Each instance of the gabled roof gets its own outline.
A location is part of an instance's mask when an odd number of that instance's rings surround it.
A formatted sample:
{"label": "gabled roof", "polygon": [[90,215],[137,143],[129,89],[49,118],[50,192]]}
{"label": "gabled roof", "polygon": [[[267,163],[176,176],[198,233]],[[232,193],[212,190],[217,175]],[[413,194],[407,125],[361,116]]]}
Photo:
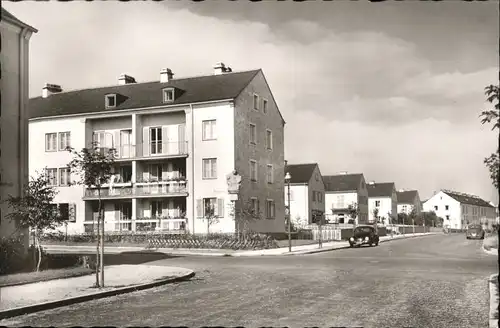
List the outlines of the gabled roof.
{"label": "gabled roof", "polygon": [[291,175],[291,179],[290,183],[308,183],[310,180],[316,167],[319,164],[315,163],[311,163],[309,164],[290,164],[285,167],[285,175],[288,171]]}
{"label": "gabled roof", "polygon": [[[174,79],[165,83],[160,83],[160,81],[120,85],[55,93],[46,98],[39,97],[31,98],[29,102],[29,119],[65,115],[70,115],[111,111],[105,108],[105,94],[117,94],[117,106],[112,111],[149,107],[186,104],[211,101],[235,99],[261,70],[250,71],[226,73],[219,75],[211,75],[187,78]],[[180,90],[174,101],[164,104],[161,90],[170,87]]]}
{"label": "gabled roof", "polygon": [[360,183],[363,179],[363,174],[343,174],[341,175],[323,176],[324,183],[326,192],[332,192],[353,191],[357,191],[359,187]]}
{"label": "gabled roof", "polygon": [[449,190],[441,190],[442,192],[456,200],[462,204],[474,205],[477,206],[495,208],[490,203],[484,200],[477,196],[458,192]]}
{"label": "gabled roof", "polygon": [[368,184],[366,185],[368,192],[368,196],[371,197],[392,197],[392,194],[395,188],[395,183],[391,182],[387,183],[380,183]]}
{"label": "gabled roof", "polygon": [[404,191],[398,191],[397,193],[397,197],[398,203],[407,204],[413,204],[415,199],[418,195],[418,191],[416,190],[406,190]]}
{"label": "gabled roof", "polygon": [[35,33],[39,31],[38,30],[31,26],[23,22],[16,17],[12,14],[2,7],[1,17],[3,21],[4,20],[23,28],[27,28],[33,32]]}

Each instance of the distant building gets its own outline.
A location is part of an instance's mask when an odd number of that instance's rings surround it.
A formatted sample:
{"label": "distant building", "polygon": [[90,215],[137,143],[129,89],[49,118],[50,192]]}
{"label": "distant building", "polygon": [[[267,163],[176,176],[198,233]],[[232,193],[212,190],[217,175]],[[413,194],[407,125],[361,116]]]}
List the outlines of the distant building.
{"label": "distant building", "polygon": [[[287,172],[291,174],[290,189],[290,210],[292,222],[298,226],[305,226],[313,223],[312,220],[314,214],[325,214],[325,189],[322,176],[317,162],[311,164],[288,164],[285,168],[285,175]],[[285,184],[285,204],[288,205],[288,190]]]}
{"label": "distant building", "polygon": [[374,181],[370,181],[367,185],[368,195],[369,199],[368,204],[368,214],[369,222],[375,222],[378,220],[374,216],[375,208],[378,212],[378,219],[380,219],[380,223],[387,224],[392,222],[397,216],[397,195],[395,185],[393,182],[383,183],[375,183]]}
{"label": "distant building", "polygon": [[368,223],[368,191],[363,174],[349,174],[345,171],[337,175],[323,176],[323,180],[325,185],[325,211],[327,220],[332,223],[349,223],[350,219],[349,211],[349,207],[357,208],[359,212],[356,218],[355,223],[359,224]]}
{"label": "distant building", "polygon": [[[232,215],[243,207],[251,206],[261,214],[262,219],[251,222],[247,228],[257,232],[283,232],[285,228],[284,189],[284,121],[261,69],[235,73],[220,62],[214,68],[213,74],[195,77],[175,78],[170,68],[159,71],[159,81],[137,83],[133,77],[124,74],[112,86],[63,92],[60,85],[46,85],[41,96],[30,100],[30,172],[47,167],[53,183],[59,191],[56,199],[60,206],[72,208],[76,216],[68,224],[68,232],[73,233],[91,232],[96,226],[98,197],[95,189],[69,185],[68,181],[75,178],[66,166],[72,157],[65,149],[68,145],[79,150],[95,142],[104,149],[117,149],[115,173],[103,191],[106,231],[173,231],[195,233],[207,233],[205,214],[213,211],[218,220],[210,225],[210,232],[232,233],[239,228]],[[234,169],[242,177],[238,200],[233,211],[226,178]]]}
{"label": "distant building", "polygon": [[[18,19],[6,10],[2,8],[0,27],[2,48],[0,54],[1,70],[0,89],[1,93],[0,132],[0,200],[6,200],[8,195],[17,196],[22,195],[24,187],[28,181],[28,117],[27,113],[29,96],[29,42],[31,37],[37,30]],[[10,211],[6,203],[0,201],[0,237],[10,237],[18,228],[17,223],[6,219],[5,215]],[[26,246],[29,242],[28,229],[20,231],[24,235]]]}
{"label": "distant building", "polygon": [[422,203],[420,199],[419,194],[417,190],[408,190],[400,189],[397,193],[397,213],[401,213],[410,214],[414,210],[417,215],[422,212]]}
{"label": "distant building", "polygon": [[480,223],[486,228],[491,228],[496,218],[496,209],[488,202],[477,196],[459,192],[442,189],[424,203],[424,211],[429,212],[434,211],[438,217],[443,218],[443,226],[455,229],[465,229],[469,224],[476,223]]}

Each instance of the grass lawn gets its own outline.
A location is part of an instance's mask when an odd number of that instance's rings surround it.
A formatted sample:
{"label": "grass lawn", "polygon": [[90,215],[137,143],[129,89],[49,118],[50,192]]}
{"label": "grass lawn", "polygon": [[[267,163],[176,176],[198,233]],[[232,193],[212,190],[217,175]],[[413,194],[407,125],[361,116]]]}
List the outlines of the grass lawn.
{"label": "grass lawn", "polygon": [[25,284],[56,279],[75,277],[87,275],[93,273],[94,271],[90,269],[81,267],[72,267],[74,268],[55,269],[51,269],[43,271],[37,272],[17,273],[19,274],[0,275],[0,288],[8,286]]}

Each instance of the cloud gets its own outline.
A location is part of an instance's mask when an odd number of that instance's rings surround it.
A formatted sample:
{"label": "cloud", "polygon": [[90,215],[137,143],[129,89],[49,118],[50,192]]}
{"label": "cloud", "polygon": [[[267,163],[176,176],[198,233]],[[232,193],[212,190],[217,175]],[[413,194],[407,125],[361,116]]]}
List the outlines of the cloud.
{"label": "cloud", "polygon": [[[437,188],[449,188],[490,196],[490,180],[481,160],[495,148],[495,136],[480,125],[477,116],[484,107],[483,87],[497,77],[493,62],[476,60],[492,50],[486,44],[473,44],[475,53],[446,51],[446,65],[436,67],[436,59],[449,38],[439,38],[441,26],[433,25],[436,32],[430,37],[402,24],[395,26],[393,18],[381,19],[369,26],[359,17],[342,12],[329,18],[327,9],[323,15],[329,19],[342,22],[342,28],[323,20],[307,19],[307,12],[299,18],[285,11],[269,10],[265,19],[251,19],[264,11],[255,8],[245,14],[246,20],[227,12],[224,20],[217,17],[217,12],[202,17],[193,10],[175,9],[163,3],[145,2],[116,3],[112,2],[93,3],[75,2],[70,3],[5,3],[6,8],[41,31],[31,38],[31,96],[39,96],[44,82],[61,84],[65,90],[115,84],[120,73],[129,73],[140,82],[158,80],[160,68],[172,68],[176,78],[211,73],[213,64],[222,60],[236,70],[262,68],[286,121],[286,156],[292,162],[319,162],[324,174],[343,170],[364,172],[367,179],[395,181],[397,185],[406,188],[419,188],[423,197]],[[277,24],[268,23],[277,15],[282,16]],[[422,23],[428,19],[425,15],[419,18]],[[435,47],[429,46],[430,38]]]}

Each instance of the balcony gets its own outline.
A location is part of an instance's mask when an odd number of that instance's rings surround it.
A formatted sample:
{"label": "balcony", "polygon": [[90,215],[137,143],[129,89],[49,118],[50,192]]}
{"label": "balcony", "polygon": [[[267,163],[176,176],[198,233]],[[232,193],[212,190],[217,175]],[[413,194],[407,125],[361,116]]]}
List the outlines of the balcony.
{"label": "balcony", "polygon": [[[139,198],[162,197],[181,197],[188,196],[187,181],[165,181],[163,182],[153,182],[155,183],[148,182],[132,184],[131,183],[125,184],[118,184],[101,188],[100,193],[101,199],[122,199]],[[95,188],[85,188],[83,200],[99,200],[99,191]]]}
{"label": "balcony", "polygon": [[165,158],[186,157],[188,154],[188,142],[186,141],[160,142],[154,142],[139,144],[136,148],[136,153],[137,157],[142,159],[157,158]]}

